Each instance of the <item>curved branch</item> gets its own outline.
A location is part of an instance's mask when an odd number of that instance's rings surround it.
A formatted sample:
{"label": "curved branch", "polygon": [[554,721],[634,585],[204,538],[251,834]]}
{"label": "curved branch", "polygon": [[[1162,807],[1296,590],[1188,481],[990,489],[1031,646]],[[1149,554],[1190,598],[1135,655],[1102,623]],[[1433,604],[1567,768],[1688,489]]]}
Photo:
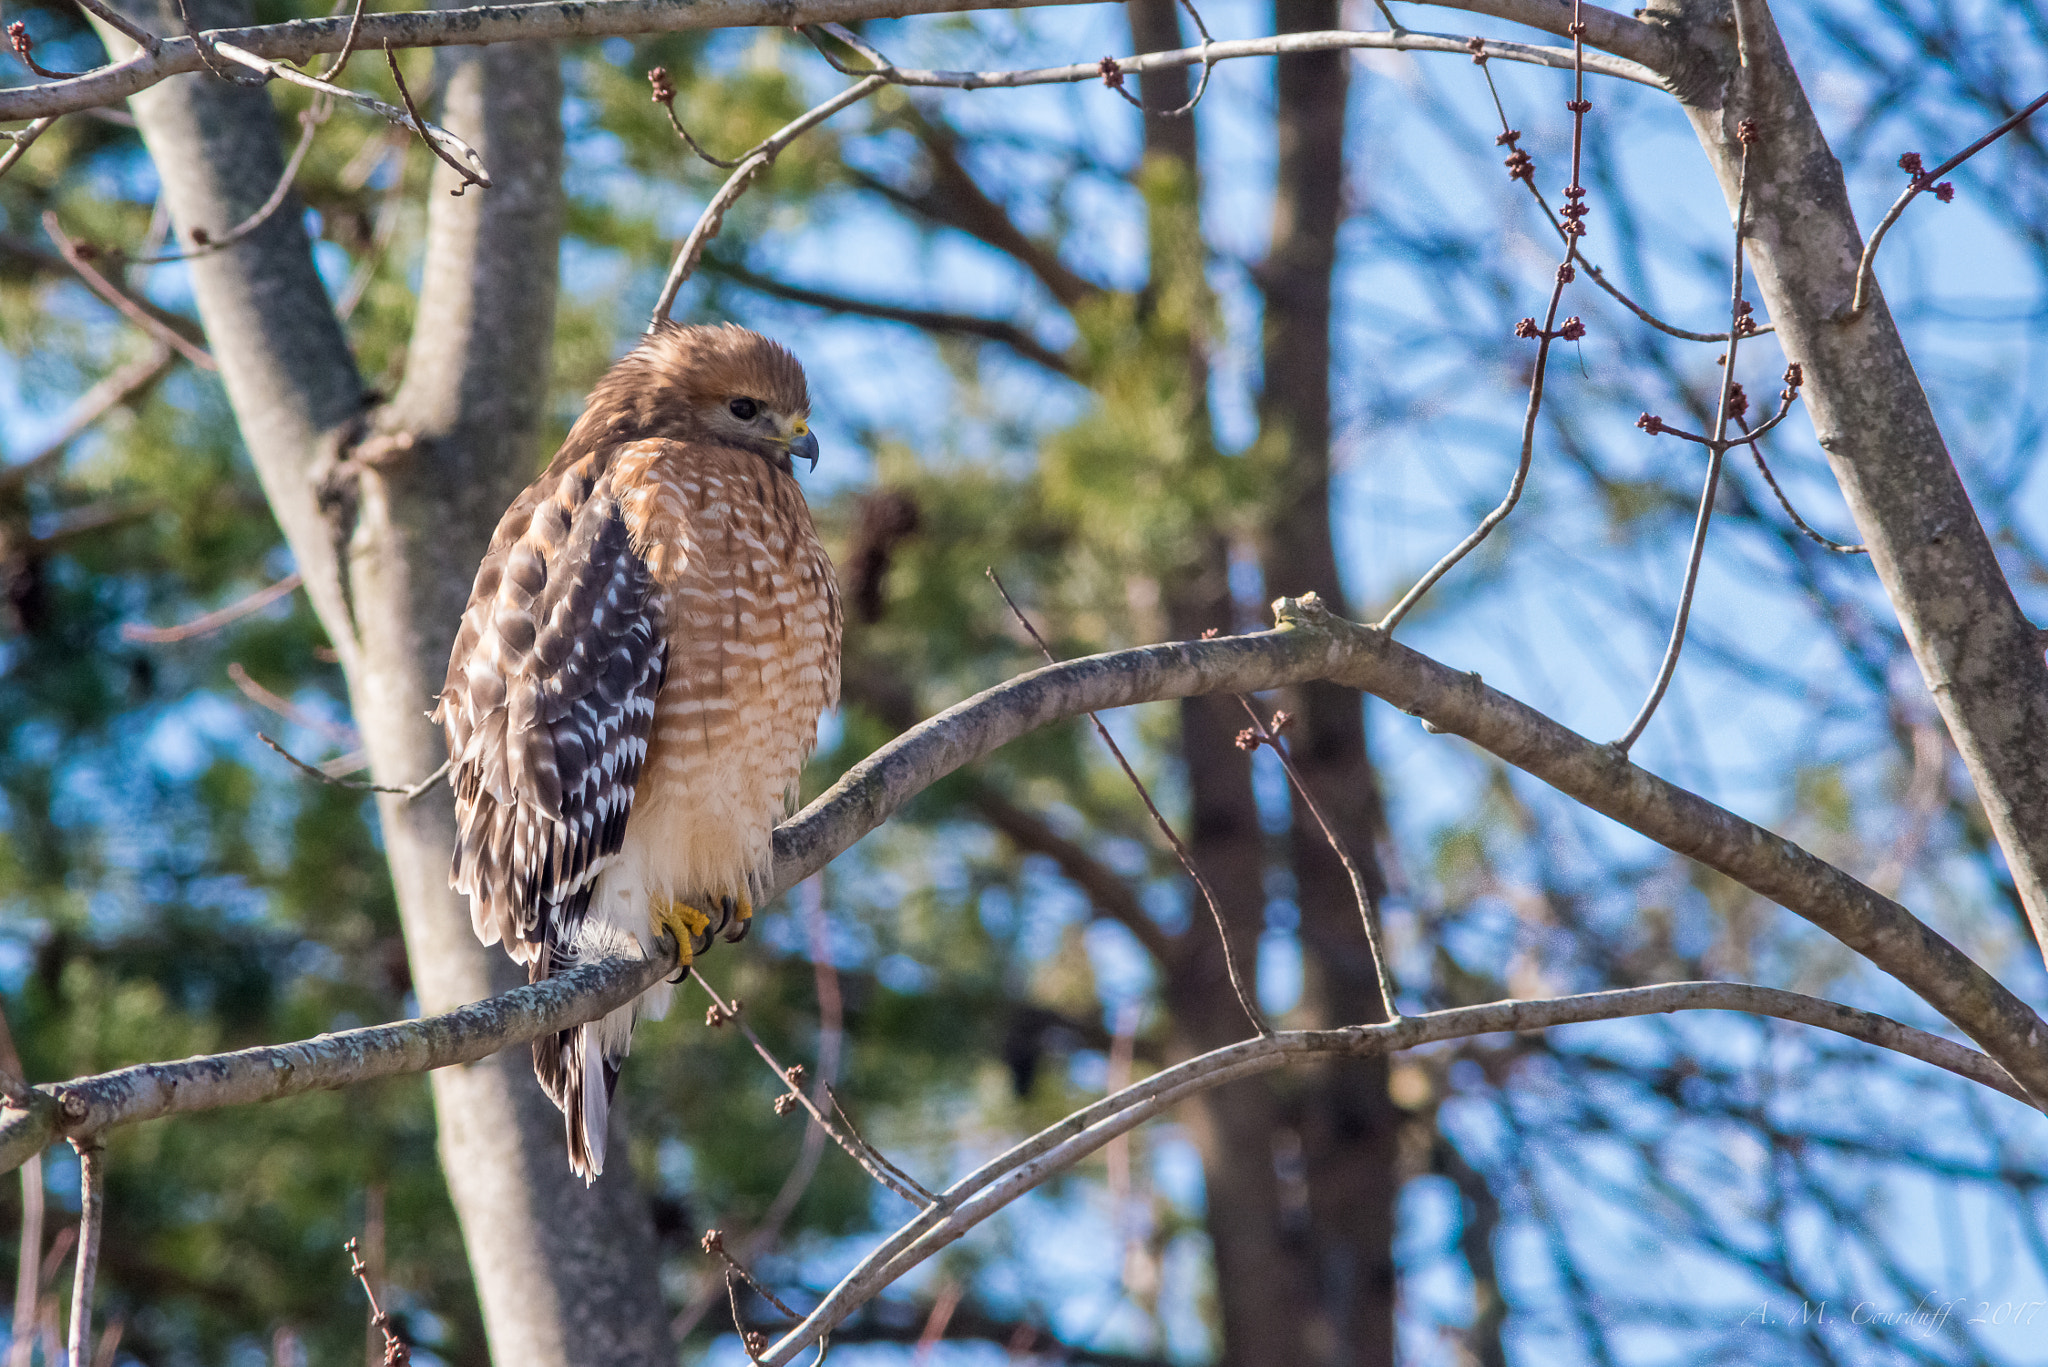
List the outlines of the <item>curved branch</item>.
{"label": "curved branch", "polygon": [[1456,733],[1604,815],[1737,881],[1834,935],[1915,992],[1996,1058],[2033,1095],[2048,1099],[2048,1023],[1974,961],[1901,906],[1797,845],[1634,765],[1614,748],[1594,743],[1535,710],[1372,629],[1335,617],[1312,595],[1276,603],[1279,630],[1132,649],[1049,666],[983,692],[914,728],[866,759],[775,833],[775,890],[791,887],[876,827],[932,782],[1040,726],[1091,711],[1215,692],[1256,692],[1321,679],[1373,693],[1437,731]]}
{"label": "curved branch", "polygon": [[[759,26],[771,27],[976,10],[1036,7],[1082,2],[1078,0],[698,0],[686,5],[667,0],[585,0],[581,3],[540,2],[362,15],[357,45],[362,48],[467,46]],[[191,37],[162,38],[155,53],[144,51],[70,79],[0,90],[0,122],[36,118],[118,102],[171,76],[204,69],[205,61]],[[352,22],[347,14],[267,25],[208,30],[203,36],[213,43],[228,42],[257,56],[301,63],[318,54],[342,51]]]}
{"label": "curved branch", "polygon": [[[1918,994],[1983,1047],[1986,1055],[1851,1008],[1767,989],[1723,984],[1666,985],[1543,1003],[1508,1003],[1341,1031],[1272,1036],[1232,1047],[1301,1050],[1324,1038],[1368,1053],[1472,1034],[1666,1010],[1697,1002],[1802,1020],[1898,1050],[2023,1098],[2048,1096],[2048,1025],[1993,977],[1904,908],[1792,843],[1635,766],[1612,747],[1594,744],[1533,709],[1363,626],[1333,617],[1311,596],[1277,603],[1278,629],[1254,634],[1145,647],[1048,666],[983,692],[914,728],[849,771],[833,788],[776,831],[772,896],[809,876],[939,778],[1038,727],[1105,708],[1214,692],[1250,693],[1321,678],[1376,694],[1438,731],[1459,734],[1597,811],[1732,878],[1830,932]],[[480,1059],[503,1047],[596,1018],[637,995],[673,966],[668,956],[654,960],[608,959],[440,1016],[176,1063],[139,1065],[102,1076],[35,1088],[28,1107],[0,1110],[0,1171],[17,1166],[48,1143],[168,1114],[255,1102]],[[1104,1115],[1097,1107],[1064,1121],[1044,1149],[1080,1134]],[[943,1216],[965,1197],[943,1198],[926,1215]]]}
{"label": "curved branch", "polygon": [[1451,1039],[1685,1010],[1732,1010],[1807,1024],[1919,1058],[2026,1101],[2024,1094],[1989,1060],[1966,1048],[1882,1017],[1797,993],[1737,983],[1684,982],[1534,1001],[1508,1001],[1442,1011],[1389,1023],[1331,1030],[1283,1032],[1226,1046],[1153,1075],[1045,1129],[949,1187],[932,1205],[871,1252],[804,1321],[757,1358],[766,1367],[781,1367],[892,1282],[1011,1202],[1136,1126],[1198,1093],[1242,1078],[1273,1071],[1301,1058],[1325,1053],[1370,1057]]}
{"label": "curved branch", "polygon": [[[363,47],[413,48],[645,34],[746,26],[805,26],[837,21],[986,9],[1050,7],[1080,0],[721,0],[675,5],[665,0],[587,0],[583,3],[532,3],[362,15],[358,40]],[[72,78],[0,91],[0,121],[37,118],[113,103],[175,74],[205,68],[205,56],[191,37],[161,39],[158,47]],[[1330,31],[1231,41],[1110,61],[1123,76],[1226,59],[1341,48],[1468,53],[1467,37],[1406,31]],[[215,47],[224,42],[260,57],[296,62],[345,47],[351,21],[339,17],[209,31],[200,36]],[[1662,76],[1630,53],[1654,51],[1662,56],[1661,35],[1648,25],[1609,14],[1587,40],[1620,56],[1587,55],[1586,70],[1666,89]],[[1102,78],[1100,61],[1024,71],[957,72],[888,70],[890,83],[970,89],[1083,82]],[[1568,50],[1489,40],[1489,54],[1503,59],[1569,69],[1573,60]],[[1456,7],[1493,12],[1477,4]],[[1647,46],[1637,31],[1653,35]]]}

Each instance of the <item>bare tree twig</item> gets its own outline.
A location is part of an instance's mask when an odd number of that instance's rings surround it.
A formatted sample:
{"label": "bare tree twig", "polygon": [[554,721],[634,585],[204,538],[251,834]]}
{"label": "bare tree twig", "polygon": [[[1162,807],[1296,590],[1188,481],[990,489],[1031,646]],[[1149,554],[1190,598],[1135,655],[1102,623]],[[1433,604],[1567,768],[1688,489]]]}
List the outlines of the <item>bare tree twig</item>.
{"label": "bare tree twig", "polygon": [[[1139,796],[1156,827],[1161,831],[1205,901],[1218,935],[1227,974],[1240,1007],[1255,1031],[1262,1036],[1272,1032],[1239,970],[1224,916],[1207,881],[1172,826],[1159,811],[1141,779],[1099,718],[1092,711],[1088,716],[1100,739],[1105,743]],[[985,573],[1049,664],[1058,664],[1056,657],[1000,581],[992,566]]]}
{"label": "bare tree twig", "polygon": [[[821,1107],[830,1099],[826,1089],[838,1074],[844,1035],[844,1005],[838,975],[829,955],[821,875],[815,875],[802,885],[809,891],[805,904],[814,980],[820,1014],[818,1074],[812,1085],[812,1103]],[[798,1160],[757,1226],[742,1239],[741,1257],[752,1261],[771,1245],[805,1193],[817,1171],[828,1135],[824,1127],[814,1122],[807,1126]],[[671,1338],[679,1344],[687,1339],[718,1299],[719,1285],[708,1280],[671,1324]]]}
{"label": "bare tree twig", "polygon": [[[1728,444],[1727,430],[1734,412],[1735,374],[1738,349],[1751,313],[1743,292],[1745,265],[1744,241],[1749,197],[1750,156],[1759,135],[1754,121],[1744,119],[1739,133],[1742,155],[1733,238],[1730,337],[1722,362],[1722,379],[1712,440],[1708,442],[1709,461],[1689,548],[1680,598],[1668,642],[1651,689],[1625,733],[1612,744],[1625,756],[1644,731],[1669,688],[1682,650]],[[1752,443],[1789,411],[1794,388],[1788,371],[1788,385],[1779,415],[1746,439]]]}
{"label": "bare tree twig", "polygon": [[1782,509],[1797,529],[1810,540],[1832,551],[1846,555],[1869,555],[1868,547],[1860,543],[1843,543],[1835,541],[1814,529],[1804,520],[1793,506],[1775,478],[1763,454],[1761,446],[1755,439],[1761,432],[1747,433],[1749,439],[1745,443],[1748,447],[1754,463]]}
{"label": "bare tree twig", "polygon": [[256,738],[304,773],[329,785],[353,790],[396,794],[402,796],[408,804],[430,790],[447,776],[451,767],[450,762],[446,761],[426,777],[409,786],[395,786],[345,780],[332,775],[294,756],[279,743],[260,731]]}
{"label": "bare tree twig", "polygon": [[30,146],[57,121],[58,115],[48,115],[34,120],[25,128],[1,134],[10,144],[4,153],[0,153],[0,176],[4,176],[9,169],[24,156]]}
{"label": "bare tree twig", "polygon": [[[463,183],[451,189],[450,194],[458,198],[472,185],[489,189],[492,183],[478,154],[454,135],[429,124],[421,115],[406,84],[393,48],[387,43],[384,49],[388,67],[413,128],[436,156],[457,173]],[[470,165],[465,167],[442,143],[443,138],[456,145]]]}
{"label": "bare tree twig", "polygon": [[130,264],[151,265],[190,260],[220,252],[238,243],[266,223],[284,203],[320,126],[330,117],[333,99],[322,94],[309,109],[300,112],[301,135],[270,193],[259,207],[238,224],[216,236],[201,228],[192,228],[188,234],[194,245],[187,249],[128,258]]}
{"label": "bare tree twig", "polygon": [[124,623],[119,634],[126,641],[156,644],[180,642],[210,634],[235,621],[255,613],[296,591],[302,583],[302,574],[294,571],[235,602],[179,625],[170,627],[155,627],[137,623]]}
{"label": "bare tree twig", "polygon": [[360,745],[361,737],[353,726],[333,723],[309,713],[282,696],[258,683],[238,661],[231,661],[226,671],[230,679],[245,698],[291,724],[319,733],[332,743],[352,750]]}
{"label": "bare tree twig", "polygon": [[[1515,471],[1503,499],[1454,548],[1439,559],[1376,624],[1378,630],[1390,633],[1437,582],[1489,537],[1517,506],[1532,466],[1537,422],[1543,402],[1548,360],[1553,340],[1576,340],[1586,332],[1582,321],[1574,315],[1559,328],[1557,317],[1565,287],[1574,280],[1579,238],[1586,234],[1584,192],[1581,175],[1585,114],[1592,108],[1584,93],[1586,28],[1581,17],[1581,0],[1572,0],[1574,96],[1567,106],[1573,116],[1570,181],[1565,191],[1564,223],[1559,226],[1566,245],[1566,256],[1555,271],[1553,290],[1540,328],[1532,317],[1521,320],[1514,335],[1538,340]],[[1533,180],[1533,162],[1518,148],[1508,161],[1512,175]],[[1486,56],[1500,54],[1476,38],[1469,41],[1468,51],[1484,68]],[[1507,128],[1504,110],[1502,143],[1512,146],[1518,135]]]}
{"label": "bare tree twig", "polygon": [[737,167],[708,203],[676,255],[653,310],[652,324],[668,319],[680,288],[693,272],[704,248],[721,230],[725,214],[753,182],[787,146],[810,129],[890,83],[886,76],[869,76],[809,110],[755,146],[737,162]]}
{"label": "bare tree twig", "polygon": [[156,35],[131,20],[114,8],[97,0],[76,0],[81,7],[110,27],[126,36],[147,54],[154,55],[160,51],[163,41]]}
{"label": "bare tree twig", "polygon": [[93,291],[125,317],[163,344],[170,347],[196,366],[208,371],[218,371],[218,365],[207,350],[189,341],[166,323],[156,317],[92,266],[75,242],[64,233],[54,210],[45,210],[41,219],[43,227],[65,261]]}
{"label": "bare tree twig", "polygon": [[105,1208],[104,1146],[98,1135],[72,1140],[80,1162],[80,1189],[81,1209],[68,1340],[70,1364],[89,1364],[94,1345],[91,1332],[92,1308]]}
{"label": "bare tree twig", "polygon": [[1804,1023],[1874,1043],[1894,1040],[1929,1053],[1913,1055],[2013,1094],[2013,1083],[1974,1051],[1872,1014],[1779,990],[1732,983],[1686,982],[1536,1001],[1511,1001],[1431,1013],[1390,1023],[1323,1031],[1290,1031],[1236,1043],[1162,1071],[1064,1119],[951,1185],[935,1203],[871,1251],[798,1326],[760,1355],[767,1367],[779,1367],[893,1282],[1011,1202],[1137,1125],[1210,1087],[1275,1070],[1296,1058],[1325,1053],[1373,1056],[1446,1039],[1693,1009],[1736,1010]]}
{"label": "bare tree twig", "polygon": [[[1631,297],[1610,281],[1603,270],[1589,261],[1579,249],[1576,241],[1553,210],[1531,174],[1520,168],[1533,168],[1533,163],[1518,146],[1509,160],[1512,178],[1523,183],[1580,268],[1584,269],[1599,287],[1641,320],[1656,329],[1677,338],[1700,342],[1720,342],[1729,339],[1726,333],[1711,334],[1692,331],[1667,323],[1634,301]],[[1470,43],[1474,63],[1481,67],[1503,128],[1496,145],[1515,147],[1521,134],[1511,127],[1488,61],[1492,54],[1486,42],[1475,38]],[[1756,334],[1773,331],[1773,324],[1756,328]]]}
{"label": "bare tree twig", "polygon": [[[1180,49],[1053,67],[1018,70],[958,71],[897,68],[863,42],[856,45],[874,65],[872,71],[848,67],[823,54],[843,74],[854,76],[882,74],[896,84],[913,87],[979,90],[1112,80],[1112,89],[1123,78],[1178,67],[1215,64],[1228,60],[1339,50],[1423,51],[1468,54],[1472,38],[1404,29],[1394,31],[1346,30],[1307,31],[1252,39],[1222,40]],[[1571,49],[1487,40],[1487,52],[1502,59],[1565,70],[1574,69]],[[1663,77],[1637,62],[1588,53],[1586,70],[1664,89]],[[817,25],[852,46],[857,44],[839,24]]]}
{"label": "bare tree twig", "polygon": [[[468,143],[444,128],[422,118],[413,104],[389,45],[385,51],[405,107],[396,107],[369,95],[350,90],[248,51],[236,43],[222,41],[214,43],[215,50],[222,56],[265,77],[282,80],[355,105],[383,117],[392,125],[415,130],[437,156],[463,176],[466,183],[489,187],[491,181],[479,154]],[[354,24],[344,32],[344,44],[353,41]]]}
{"label": "bare tree twig", "polygon": [[[801,1091],[802,1065],[784,1068],[741,1016],[742,1004],[736,1001],[729,1005],[693,965],[687,973],[711,998],[714,1010],[710,1018],[711,1024],[737,1023],[753,1048],[782,1082],[786,1090],[776,1105],[778,1115],[792,1102],[806,1108],[813,1121],[879,1183],[913,1204],[927,1205],[933,1198],[931,1193],[850,1129],[843,1133],[829,1122],[820,1105]],[[830,1087],[824,1087],[827,1099],[831,1097]]]}
{"label": "bare tree twig", "polygon": [[357,1239],[351,1237],[343,1245],[351,1260],[350,1272],[360,1283],[366,1296],[371,1313],[371,1325],[384,1336],[384,1363],[389,1367],[403,1367],[410,1362],[410,1348],[394,1329],[391,1316],[381,1307],[368,1275],[368,1268],[360,1256]]}
{"label": "bare tree twig", "polygon": [[1239,748],[1250,750],[1261,744],[1273,750],[1292,787],[1312,815],[1348,875],[1354,894],[1387,1021],[1402,1019],[1396,1001],[1396,990],[1383,944],[1377,902],[1348,846],[1328,820],[1278,737],[1288,718],[1285,712],[1276,713],[1270,726],[1245,694],[1236,696],[1253,724],[1238,736]]}
{"label": "bare tree twig", "polygon": [[1884,238],[1912,200],[1925,190],[1935,189],[1939,198],[1947,196],[1936,184],[1941,177],[1962,164],[2048,104],[2048,91],[2044,93],[1986,134],[1930,171],[1921,172],[1916,169],[1919,157],[1901,158],[1901,167],[1909,170],[1910,178],[1908,185],[1880,221],[1865,245],[1858,265],[1852,302],[1837,321],[1847,322],[1859,316],[1867,306],[1875,255]]}

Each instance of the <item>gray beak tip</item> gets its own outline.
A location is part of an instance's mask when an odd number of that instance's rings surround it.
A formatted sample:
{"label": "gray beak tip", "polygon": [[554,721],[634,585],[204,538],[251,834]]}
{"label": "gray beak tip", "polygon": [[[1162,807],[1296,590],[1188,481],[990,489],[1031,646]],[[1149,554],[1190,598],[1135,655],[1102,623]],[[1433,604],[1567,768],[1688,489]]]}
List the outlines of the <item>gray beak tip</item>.
{"label": "gray beak tip", "polygon": [[790,443],[789,451],[792,457],[808,460],[810,470],[814,472],[820,456],[820,450],[818,440],[814,434],[807,432]]}

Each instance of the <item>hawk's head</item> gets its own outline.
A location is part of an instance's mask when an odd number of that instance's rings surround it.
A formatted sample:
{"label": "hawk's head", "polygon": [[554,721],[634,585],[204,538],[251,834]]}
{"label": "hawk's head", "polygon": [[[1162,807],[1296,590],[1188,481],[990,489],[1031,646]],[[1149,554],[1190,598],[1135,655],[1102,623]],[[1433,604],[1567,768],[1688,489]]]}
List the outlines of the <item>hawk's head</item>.
{"label": "hawk's head", "polygon": [[688,326],[662,322],[599,381],[564,450],[598,442],[624,442],[653,437],[712,442],[754,452],[784,471],[791,469],[792,457],[806,459],[815,469],[819,446],[808,425],[810,402],[801,363],[783,346],[736,324]]}

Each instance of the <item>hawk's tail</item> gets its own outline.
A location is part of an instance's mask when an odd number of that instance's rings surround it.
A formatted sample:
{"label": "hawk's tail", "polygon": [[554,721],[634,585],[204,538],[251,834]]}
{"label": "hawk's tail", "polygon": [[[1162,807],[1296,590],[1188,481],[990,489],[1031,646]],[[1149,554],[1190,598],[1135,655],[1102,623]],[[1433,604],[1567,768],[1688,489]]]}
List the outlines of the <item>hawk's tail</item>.
{"label": "hawk's tail", "polygon": [[609,1109],[624,1054],[609,1054],[601,1039],[599,1021],[535,1039],[532,1046],[536,1075],[547,1094],[564,1114],[569,1166],[590,1184],[604,1169]]}

